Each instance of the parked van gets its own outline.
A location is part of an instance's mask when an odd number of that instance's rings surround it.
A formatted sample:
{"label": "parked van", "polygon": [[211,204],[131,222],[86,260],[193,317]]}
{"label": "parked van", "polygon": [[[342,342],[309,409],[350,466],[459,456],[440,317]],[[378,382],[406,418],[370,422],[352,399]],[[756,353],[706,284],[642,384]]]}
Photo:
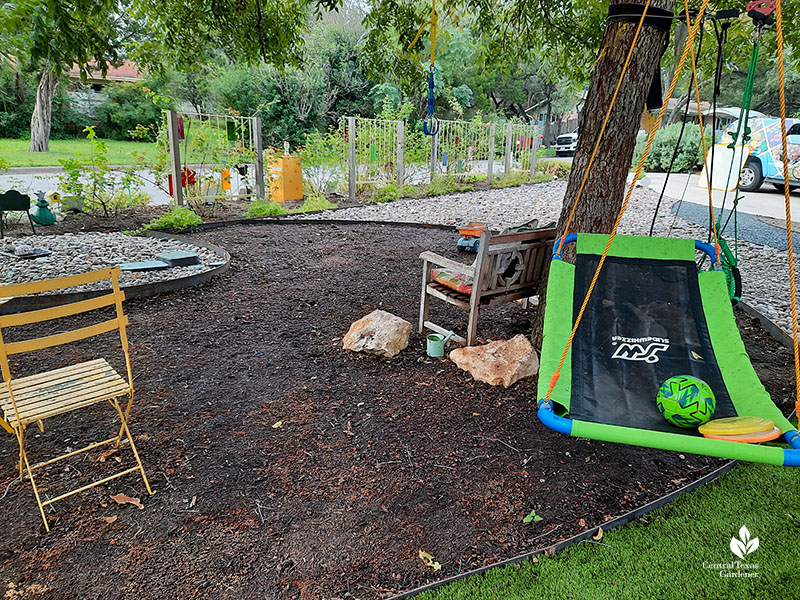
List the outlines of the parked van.
{"label": "parked van", "polygon": [[[782,191],[784,185],[780,118],[750,118],[749,123],[751,131],[748,145],[751,151],[750,155],[740,173],[739,187],[743,191],[757,191],[765,181]],[[800,119],[787,119],[790,187],[800,189]],[[718,138],[717,143],[726,145],[730,143],[738,125],[737,119]]]}

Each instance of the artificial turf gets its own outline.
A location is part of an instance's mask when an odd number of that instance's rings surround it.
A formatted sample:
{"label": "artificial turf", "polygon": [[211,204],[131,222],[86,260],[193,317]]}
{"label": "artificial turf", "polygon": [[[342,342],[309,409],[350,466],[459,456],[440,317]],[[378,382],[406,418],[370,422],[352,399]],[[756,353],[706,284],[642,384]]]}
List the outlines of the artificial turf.
{"label": "artificial turf", "polygon": [[[485,575],[468,578],[419,596],[421,600],[468,599],[472,600],[555,599],[709,599],[746,598],[751,599],[796,598],[800,593],[797,570],[800,565],[800,471],[789,468],[750,464],[741,464],[712,483],[684,496],[631,524],[605,533],[600,542],[582,542],[552,556],[489,571]],[[730,549],[731,537],[738,537],[742,525],[747,527],[751,536],[759,538],[759,548],[741,560]],[[720,572],[758,573],[756,577],[720,576]],[[736,562],[758,565],[754,568],[740,568]],[[723,563],[734,563],[732,568],[711,567]]]}

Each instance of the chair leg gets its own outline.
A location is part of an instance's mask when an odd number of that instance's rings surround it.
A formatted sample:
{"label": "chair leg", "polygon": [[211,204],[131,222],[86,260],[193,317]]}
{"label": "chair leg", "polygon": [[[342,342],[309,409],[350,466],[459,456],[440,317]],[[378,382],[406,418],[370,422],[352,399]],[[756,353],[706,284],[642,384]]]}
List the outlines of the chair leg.
{"label": "chair leg", "polygon": [[30,212],[26,212],[26,213],[28,217],[29,221],[33,234],[34,235],[36,235],[36,233],[33,221],[31,217]]}
{"label": "chair leg", "polygon": [[472,346],[474,342],[476,336],[477,324],[479,312],[479,308],[476,306],[471,309],[469,315],[469,319],[467,331],[467,339],[466,346]]}
{"label": "chair leg", "polygon": [[49,532],[49,525],[44,511],[44,507],[42,503],[38,492],[30,465],[24,447],[24,431],[20,428],[17,432],[18,441],[20,446],[20,458],[21,462],[20,469],[20,476],[22,479],[22,464],[24,464],[26,470],[31,483],[35,498],[42,518],[45,526],[46,532]]}
{"label": "chair leg", "polygon": [[419,326],[419,333],[422,333],[424,329],[424,323],[427,319],[429,307],[429,298],[427,293],[428,275],[429,268],[428,261],[425,261],[423,267],[422,283],[420,307]]}
{"label": "chair leg", "polygon": [[155,493],[150,486],[141,460],[133,439],[133,437],[128,427],[126,418],[116,398],[114,401],[114,406],[121,420],[122,425],[121,432],[124,431],[128,439],[132,451],[136,460],[143,480],[147,490],[151,496]]}

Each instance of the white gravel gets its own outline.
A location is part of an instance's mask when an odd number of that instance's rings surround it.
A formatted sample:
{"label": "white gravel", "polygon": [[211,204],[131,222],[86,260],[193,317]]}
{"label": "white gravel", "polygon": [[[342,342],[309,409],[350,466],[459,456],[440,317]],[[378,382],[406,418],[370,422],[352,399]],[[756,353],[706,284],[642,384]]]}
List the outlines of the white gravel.
{"label": "white gravel", "polygon": [[[15,245],[26,244],[50,250],[52,255],[34,259],[19,259],[0,255],[0,284],[20,283],[81,273],[121,263],[155,260],[157,255],[165,252],[181,250],[192,251],[199,255],[201,263],[195,266],[169,268],[161,271],[139,272],[123,271],[120,277],[121,286],[125,287],[177,279],[209,270],[222,259],[210,250],[179,241],[127,235],[120,233],[94,233],[72,234],[68,233],[61,235],[46,235],[6,238],[0,246],[8,242]],[[100,289],[105,286],[104,281],[72,290]]]}
{"label": "white gravel", "polygon": [[[483,221],[499,228],[520,224],[537,218],[542,225],[558,219],[567,182],[562,180],[545,183],[511,188],[471,192],[431,198],[401,200],[396,202],[356,207],[304,216],[305,218],[374,220],[453,224],[472,220]],[[739,265],[743,282],[743,299],[766,315],[785,330],[791,333],[790,298],[788,280],[788,256],[786,251],[739,239]],[[637,187],[622,221],[620,232],[626,234],[647,235],[659,194],[646,188]],[[664,197],[653,235],[707,239],[707,229],[680,217],[674,218],[673,207],[678,201]]]}

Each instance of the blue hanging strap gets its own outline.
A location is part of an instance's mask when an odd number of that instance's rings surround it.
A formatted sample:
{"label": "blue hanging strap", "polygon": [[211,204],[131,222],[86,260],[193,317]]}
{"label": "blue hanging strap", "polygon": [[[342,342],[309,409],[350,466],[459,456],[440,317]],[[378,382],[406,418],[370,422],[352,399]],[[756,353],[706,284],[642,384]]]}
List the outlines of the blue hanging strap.
{"label": "blue hanging strap", "polygon": [[432,64],[431,66],[428,83],[429,87],[429,93],[427,103],[427,113],[423,123],[423,129],[425,134],[430,135],[436,135],[439,130],[439,122],[434,113],[434,67]]}

